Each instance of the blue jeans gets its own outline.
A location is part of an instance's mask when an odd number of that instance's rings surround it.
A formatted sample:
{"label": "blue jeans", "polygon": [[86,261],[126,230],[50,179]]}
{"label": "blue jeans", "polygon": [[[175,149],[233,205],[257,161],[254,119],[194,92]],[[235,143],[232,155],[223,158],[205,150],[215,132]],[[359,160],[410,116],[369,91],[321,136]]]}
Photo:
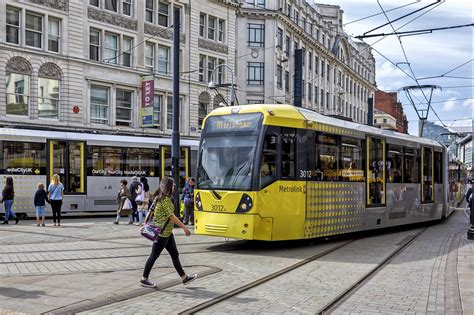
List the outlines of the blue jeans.
{"label": "blue jeans", "polygon": [[145,217],[146,219],[147,211],[145,210],[138,210],[139,224],[143,224],[144,222]]}
{"label": "blue jeans", "polygon": [[16,215],[13,209],[13,206],[14,200],[4,200],[5,216],[5,221],[8,221],[10,216],[14,217],[12,218],[15,219],[16,219]]}

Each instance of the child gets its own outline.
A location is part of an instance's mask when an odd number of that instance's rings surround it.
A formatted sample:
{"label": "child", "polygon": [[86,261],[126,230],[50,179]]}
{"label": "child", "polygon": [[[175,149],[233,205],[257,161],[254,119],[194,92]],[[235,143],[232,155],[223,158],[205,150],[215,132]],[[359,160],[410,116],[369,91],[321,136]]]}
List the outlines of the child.
{"label": "child", "polygon": [[43,184],[39,183],[37,186],[37,190],[34,197],[34,205],[36,209],[37,226],[40,226],[40,222],[42,227],[44,227],[45,225],[44,221],[45,217],[45,201],[49,201],[47,193]]}

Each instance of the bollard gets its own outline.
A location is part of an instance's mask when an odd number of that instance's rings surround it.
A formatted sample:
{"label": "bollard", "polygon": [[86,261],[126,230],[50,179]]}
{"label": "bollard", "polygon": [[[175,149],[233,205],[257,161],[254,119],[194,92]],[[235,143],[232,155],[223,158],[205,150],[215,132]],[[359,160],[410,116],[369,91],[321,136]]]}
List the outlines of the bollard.
{"label": "bollard", "polygon": [[[474,199],[471,203],[470,212],[470,222],[471,226],[469,229],[467,233],[467,239],[472,240],[474,240]],[[471,197],[471,201],[473,197],[474,198],[472,195]]]}

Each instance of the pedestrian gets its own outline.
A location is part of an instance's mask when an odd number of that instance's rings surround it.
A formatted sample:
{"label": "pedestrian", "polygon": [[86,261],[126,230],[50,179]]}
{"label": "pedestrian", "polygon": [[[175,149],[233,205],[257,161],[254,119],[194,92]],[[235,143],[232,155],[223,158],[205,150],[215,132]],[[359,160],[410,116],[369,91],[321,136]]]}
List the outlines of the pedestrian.
{"label": "pedestrian", "polygon": [[132,204],[132,224],[135,219],[138,223],[138,214],[137,209],[138,211],[136,200],[135,202],[137,195],[137,190],[140,185],[140,183],[137,176],[133,176],[132,178],[132,182],[130,185],[130,191],[131,195],[130,200]]}
{"label": "pedestrian", "polygon": [[34,197],[34,204],[36,211],[37,226],[45,226],[44,219],[45,221],[45,203],[49,201],[48,198],[47,192],[45,191],[45,187],[43,183],[38,183],[37,188],[37,190]]}
{"label": "pedestrian", "polygon": [[53,174],[51,182],[48,188],[48,193],[53,215],[53,222],[55,227],[57,222],[57,226],[61,226],[60,222],[61,218],[61,209],[63,201],[64,187],[60,181],[60,178],[58,174]]}
{"label": "pedestrian", "polygon": [[187,275],[184,271],[179,258],[179,254],[173,234],[173,225],[175,224],[183,229],[186,236],[190,236],[191,234],[190,230],[174,215],[174,207],[171,198],[173,191],[173,187],[174,183],[172,179],[164,176],[160,183],[160,187],[155,193],[153,209],[149,209],[154,212],[154,224],[162,229],[160,237],[153,242],[151,253],[146,262],[143,273],[143,277],[140,281],[140,285],[147,287],[156,287],[156,284],[149,280],[149,275],[154,264],[165,247],[172,259],[172,262],[174,267],[181,278],[183,284],[187,284],[196,279],[198,274],[193,274]]}
{"label": "pedestrian", "polygon": [[4,204],[5,212],[5,217],[3,223],[4,224],[8,224],[8,221],[11,215],[15,220],[15,224],[18,224],[19,220],[19,219],[16,215],[13,209],[14,197],[14,191],[13,178],[9,176],[9,177],[6,178],[6,182],[4,188],[2,192],[2,201],[0,201]]}
{"label": "pedestrian", "polygon": [[125,216],[129,216],[129,224],[133,224],[132,210],[132,206],[131,202],[130,197],[131,196],[129,188],[127,186],[128,182],[124,179],[123,178],[120,182],[120,187],[121,185],[117,198],[117,202],[119,206],[118,205],[116,220],[112,223],[116,224],[119,224],[119,222],[121,215]]}
{"label": "pedestrian", "polygon": [[139,220],[138,225],[142,226],[144,220],[147,215],[147,212],[149,207],[149,203],[151,195],[150,195],[148,182],[146,177],[140,177],[140,184],[138,188],[136,200]]}
{"label": "pedestrian", "polygon": [[195,179],[192,177],[188,179],[188,180],[185,184],[183,191],[183,199],[185,208],[184,211],[184,218],[183,223],[186,224],[190,223],[188,224],[194,225],[194,191]]}
{"label": "pedestrian", "polygon": [[473,194],[474,193],[473,188],[474,185],[472,185],[468,190],[465,197],[468,204],[468,208],[470,209],[472,204]]}

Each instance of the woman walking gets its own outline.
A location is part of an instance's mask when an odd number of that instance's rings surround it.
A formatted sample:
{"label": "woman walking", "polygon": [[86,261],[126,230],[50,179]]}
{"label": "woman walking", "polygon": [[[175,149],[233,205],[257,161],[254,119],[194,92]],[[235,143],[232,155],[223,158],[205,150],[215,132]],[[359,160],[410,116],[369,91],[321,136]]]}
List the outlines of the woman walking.
{"label": "woman walking", "polygon": [[197,278],[197,274],[187,275],[184,271],[179,259],[179,254],[174,237],[172,233],[174,224],[175,224],[182,228],[186,236],[190,236],[190,231],[174,214],[174,207],[171,198],[173,192],[174,184],[173,179],[164,176],[161,181],[159,189],[155,193],[154,208],[149,210],[154,212],[154,224],[162,229],[161,235],[157,240],[153,242],[152,251],[148,259],[147,259],[140,284],[146,287],[156,287],[156,284],[152,282],[148,279],[149,275],[154,264],[165,247],[172,259],[174,267],[182,280],[183,284],[187,284]]}
{"label": "woman walking", "polygon": [[6,182],[4,188],[2,192],[2,203],[4,203],[5,213],[5,217],[3,223],[4,224],[8,224],[8,221],[11,215],[15,220],[15,224],[18,224],[19,220],[19,219],[16,215],[13,209],[14,197],[14,193],[13,178],[9,176],[9,177],[6,178]]}
{"label": "woman walking", "polygon": [[142,226],[147,213],[149,207],[149,203],[151,195],[150,195],[148,182],[146,177],[141,177],[140,180],[140,185],[138,186],[137,193],[137,200],[139,195],[140,197],[140,201],[136,200],[137,204],[138,214],[139,220],[138,225]]}
{"label": "woman walking", "polygon": [[57,222],[57,226],[61,226],[60,222],[61,218],[61,209],[63,201],[64,187],[60,181],[60,178],[58,174],[54,174],[52,177],[51,182],[48,188],[48,194],[51,205],[53,216],[53,222],[55,227]]}
{"label": "woman walking", "polygon": [[132,209],[132,207],[130,199],[129,199],[131,195],[130,192],[129,188],[127,186],[128,182],[124,179],[123,178],[120,182],[121,187],[117,197],[118,206],[116,220],[112,223],[117,224],[119,224],[120,217],[123,215],[128,215],[129,217],[129,224],[133,224]]}

